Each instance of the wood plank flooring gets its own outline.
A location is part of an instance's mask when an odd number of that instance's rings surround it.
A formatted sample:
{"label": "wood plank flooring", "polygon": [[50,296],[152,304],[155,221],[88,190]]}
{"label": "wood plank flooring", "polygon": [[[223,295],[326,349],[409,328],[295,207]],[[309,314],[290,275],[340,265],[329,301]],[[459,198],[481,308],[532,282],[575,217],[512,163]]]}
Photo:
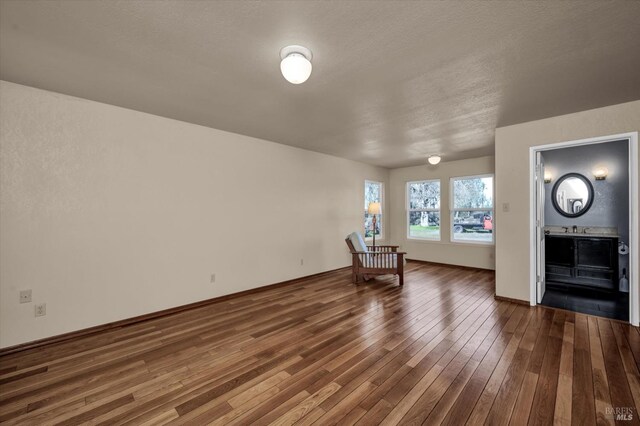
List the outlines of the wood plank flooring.
{"label": "wood plank flooring", "polygon": [[404,287],[400,288],[392,277],[382,277],[357,286],[350,283],[350,270],[341,270],[279,287],[66,342],[0,357],[0,421],[4,424],[70,425],[81,424],[201,424],[276,425],[345,424],[552,425],[639,424],[640,390],[640,334],[638,329],[620,322],[541,307],[534,308],[494,299],[494,276],[493,272],[408,262]]}

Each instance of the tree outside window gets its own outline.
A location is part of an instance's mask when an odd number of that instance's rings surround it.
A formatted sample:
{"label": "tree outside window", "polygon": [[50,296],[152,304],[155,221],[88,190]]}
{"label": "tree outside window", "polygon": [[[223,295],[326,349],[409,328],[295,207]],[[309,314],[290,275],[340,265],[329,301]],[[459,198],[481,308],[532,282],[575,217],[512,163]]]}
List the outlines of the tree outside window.
{"label": "tree outside window", "polygon": [[426,181],[407,182],[407,237],[414,239],[440,240],[440,180],[426,180]]}

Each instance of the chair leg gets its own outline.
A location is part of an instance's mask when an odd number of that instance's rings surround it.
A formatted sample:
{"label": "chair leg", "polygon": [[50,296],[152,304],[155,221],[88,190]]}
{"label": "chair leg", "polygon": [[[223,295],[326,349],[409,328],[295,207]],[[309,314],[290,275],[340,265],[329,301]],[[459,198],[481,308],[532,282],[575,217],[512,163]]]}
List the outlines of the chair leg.
{"label": "chair leg", "polygon": [[404,281],[404,263],[403,254],[399,254],[398,256],[397,263],[397,270],[399,277],[399,285],[403,287]]}

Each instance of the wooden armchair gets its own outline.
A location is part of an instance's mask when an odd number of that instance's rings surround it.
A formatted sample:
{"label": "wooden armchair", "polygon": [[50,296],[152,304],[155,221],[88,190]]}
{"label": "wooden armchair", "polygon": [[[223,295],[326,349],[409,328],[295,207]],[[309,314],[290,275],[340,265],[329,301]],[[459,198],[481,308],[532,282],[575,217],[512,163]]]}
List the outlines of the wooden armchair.
{"label": "wooden armchair", "polygon": [[369,280],[371,276],[393,274],[399,276],[399,285],[402,286],[404,279],[404,255],[407,253],[397,251],[399,246],[387,245],[366,246],[361,236],[356,233],[351,233],[345,240],[352,255],[352,281],[356,284],[360,282]]}

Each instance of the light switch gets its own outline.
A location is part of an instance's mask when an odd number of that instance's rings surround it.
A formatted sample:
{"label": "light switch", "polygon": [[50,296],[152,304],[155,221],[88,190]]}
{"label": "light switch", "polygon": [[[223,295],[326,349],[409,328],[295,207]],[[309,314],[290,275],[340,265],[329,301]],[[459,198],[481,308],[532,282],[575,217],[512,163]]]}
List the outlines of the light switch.
{"label": "light switch", "polygon": [[508,203],[503,203],[502,206],[502,211],[505,212],[505,213],[510,211],[510,204]]}

